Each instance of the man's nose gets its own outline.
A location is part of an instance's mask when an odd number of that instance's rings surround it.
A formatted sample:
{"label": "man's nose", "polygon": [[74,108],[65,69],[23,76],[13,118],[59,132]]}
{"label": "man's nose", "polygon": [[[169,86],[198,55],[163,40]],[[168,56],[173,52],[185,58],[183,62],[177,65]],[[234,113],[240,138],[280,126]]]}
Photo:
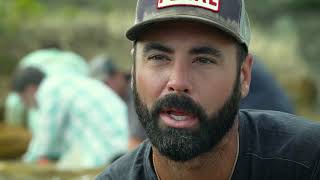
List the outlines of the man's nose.
{"label": "man's nose", "polygon": [[190,70],[186,65],[179,63],[175,63],[175,64],[172,69],[171,72],[169,80],[167,84],[167,90],[170,92],[176,92],[190,93],[192,89],[192,87],[190,79]]}

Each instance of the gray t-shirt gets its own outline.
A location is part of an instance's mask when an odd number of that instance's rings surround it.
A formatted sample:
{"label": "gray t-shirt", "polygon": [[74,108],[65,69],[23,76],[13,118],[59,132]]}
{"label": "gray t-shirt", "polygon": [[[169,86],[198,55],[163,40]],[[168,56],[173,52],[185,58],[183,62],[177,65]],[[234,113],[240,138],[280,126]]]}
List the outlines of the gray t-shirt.
{"label": "gray t-shirt", "polygon": [[[289,114],[273,111],[243,110],[239,111],[240,123],[240,150],[239,155],[232,180],[320,180],[320,124],[304,120],[302,118]],[[97,180],[157,180],[150,158],[152,152],[151,143],[147,140],[136,149],[118,160],[110,166],[102,173],[97,178]]]}

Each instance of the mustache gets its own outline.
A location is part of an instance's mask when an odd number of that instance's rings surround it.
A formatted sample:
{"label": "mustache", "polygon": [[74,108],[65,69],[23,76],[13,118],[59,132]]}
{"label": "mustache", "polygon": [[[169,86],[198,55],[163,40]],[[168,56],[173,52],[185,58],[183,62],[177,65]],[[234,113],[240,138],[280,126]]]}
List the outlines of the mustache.
{"label": "mustache", "polygon": [[173,94],[173,93],[164,96],[157,101],[155,103],[151,109],[151,116],[156,117],[160,114],[160,112],[166,109],[174,109],[181,110],[189,114],[193,114],[194,116],[202,118],[205,114],[205,112],[201,105],[195,102],[190,96],[183,94]]}

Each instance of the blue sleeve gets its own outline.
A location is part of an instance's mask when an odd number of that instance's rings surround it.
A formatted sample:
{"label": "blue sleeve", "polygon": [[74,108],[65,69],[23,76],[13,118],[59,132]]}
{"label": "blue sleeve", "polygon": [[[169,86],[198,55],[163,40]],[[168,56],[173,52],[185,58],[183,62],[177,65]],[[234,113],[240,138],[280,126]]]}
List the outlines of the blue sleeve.
{"label": "blue sleeve", "polygon": [[280,111],[289,113],[293,114],[294,110],[293,106],[288,97],[278,83],[259,61],[255,61],[252,72],[252,78],[250,87],[250,91],[247,97],[242,100],[240,106],[241,109],[250,109],[271,110]]}
{"label": "blue sleeve", "polygon": [[[27,152],[25,156],[24,155],[24,160],[28,162],[37,161],[39,158],[44,157],[56,159],[60,154],[61,150],[63,147],[59,140],[63,134],[61,132],[63,128],[62,127],[64,124],[65,111],[60,110],[59,100],[57,99],[58,94],[56,94],[52,91],[44,92],[39,92],[42,95],[38,99],[38,115],[35,120],[36,127],[33,127],[33,136]],[[40,98],[45,97],[47,98]]]}

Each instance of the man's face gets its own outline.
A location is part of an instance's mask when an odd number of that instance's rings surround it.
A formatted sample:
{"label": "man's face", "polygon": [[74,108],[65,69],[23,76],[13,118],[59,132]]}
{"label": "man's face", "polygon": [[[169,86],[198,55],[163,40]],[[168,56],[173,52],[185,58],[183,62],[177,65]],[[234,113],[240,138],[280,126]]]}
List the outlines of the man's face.
{"label": "man's face", "polygon": [[128,98],[128,94],[129,82],[127,78],[126,77],[125,73],[121,72],[118,72],[113,75],[107,80],[107,84],[122,98],[125,100],[129,99]]}
{"label": "man's face", "polygon": [[237,71],[236,48],[234,41],[230,38],[203,25],[191,23],[169,23],[153,27],[151,31],[146,32],[136,45],[136,58],[134,70],[133,88],[137,112],[139,118],[142,123],[151,142],[162,154],[173,160],[180,161],[184,161],[189,160],[201,154],[209,151],[216,146],[232,126],[238,110],[238,106],[240,98],[240,76]]}
{"label": "man's face", "polygon": [[37,103],[36,102],[35,95],[37,90],[37,86],[35,85],[28,85],[23,92],[19,93],[23,103],[27,108],[31,108],[36,107]]}

